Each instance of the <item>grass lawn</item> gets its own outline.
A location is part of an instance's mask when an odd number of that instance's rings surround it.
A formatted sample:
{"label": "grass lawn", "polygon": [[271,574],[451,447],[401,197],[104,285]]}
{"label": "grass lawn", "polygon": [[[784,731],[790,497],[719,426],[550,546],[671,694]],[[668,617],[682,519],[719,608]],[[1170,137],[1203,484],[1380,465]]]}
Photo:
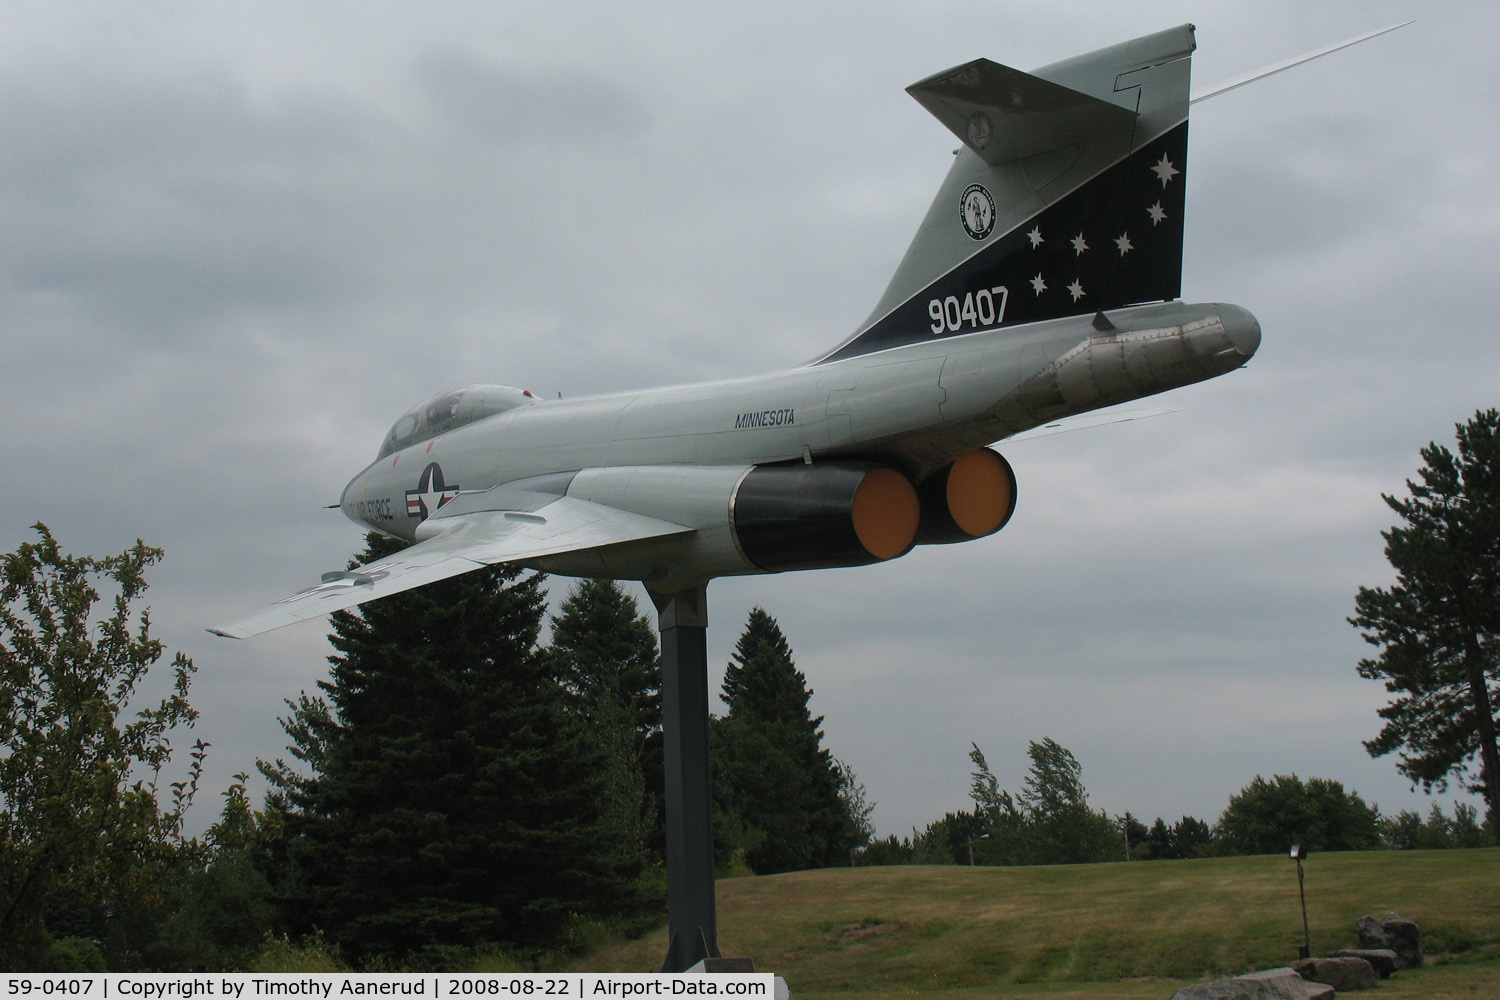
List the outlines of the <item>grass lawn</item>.
{"label": "grass lawn", "polygon": [[[1023,868],[924,866],[836,869],[724,880],[717,883],[719,944],[724,955],[750,955],[759,969],[784,975],[798,1000],[852,997],[1028,997],[1163,1000],[1183,983],[1288,964],[1298,953],[1302,930],[1294,864],[1281,855],[1256,857]],[[1462,955],[1468,960],[1405,972],[1381,985],[1380,998],[1500,997],[1500,848],[1464,851],[1316,854],[1305,862],[1313,955],[1357,944],[1355,924],[1360,915],[1396,912],[1419,923],[1430,956]],[[653,935],[605,946],[571,966],[577,970],[653,971],[666,951],[665,928]]]}

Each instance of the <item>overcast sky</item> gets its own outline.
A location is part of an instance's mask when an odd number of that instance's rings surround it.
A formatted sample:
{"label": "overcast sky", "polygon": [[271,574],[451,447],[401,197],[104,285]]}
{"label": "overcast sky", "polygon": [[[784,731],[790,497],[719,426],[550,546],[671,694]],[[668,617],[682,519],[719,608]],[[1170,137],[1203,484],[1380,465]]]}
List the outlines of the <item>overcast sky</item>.
{"label": "overcast sky", "polygon": [[1389,583],[1379,532],[1394,520],[1379,494],[1403,491],[1425,445],[1500,397],[1500,351],[1494,329],[1500,174],[1492,96],[1500,91],[1500,7],[1359,0],[1230,2],[638,3],[173,2],[33,4],[3,0],[0,40],[0,496],[0,550],[12,551],[41,519],[73,553],[113,554],[140,538],[167,551],[147,593],[159,637],[196,660],[197,736],[213,743],[197,825],[210,821],[229,775],[282,752],[281,703],[326,676],[326,624],[314,621],[242,642],[203,630],[308,584],[363,546],[361,530],[325,506],[371,457],[396,415],[437,390],[478,381],[570,396],[757,372],[799,363],[842,340],[875,304],[948,166],[955,139],[902,91],[911,82],[980,55],[1024,70],[1190,20],[1199,27],[1194,89],[1414,15],[1415,25],[1193,108],[1184,298],[1240,303],[1261,319],[1264,345],[1246,370],[1156,398],[1176,414],[1002,446],[1019,478],[1019,510],[1001,534],[962,546],[927,547],[881,567],[723,580],[710,586],[713,685],[754,604],[779,618],[825,717],[826,743],[866,784],[880,833],[903,833],[968,804],[969,742],[978,742],[1005,787],[1020,787],[1028,741],[1050,736],[1078,756],[1093,805],[1114,813],[1212,819],[1258,773],[1336,778],[1388,812],[1429,808],[1385,760],[1364,754],[1386,692],[1354,670],[1370,649],[1346,622],[1357,586]]}

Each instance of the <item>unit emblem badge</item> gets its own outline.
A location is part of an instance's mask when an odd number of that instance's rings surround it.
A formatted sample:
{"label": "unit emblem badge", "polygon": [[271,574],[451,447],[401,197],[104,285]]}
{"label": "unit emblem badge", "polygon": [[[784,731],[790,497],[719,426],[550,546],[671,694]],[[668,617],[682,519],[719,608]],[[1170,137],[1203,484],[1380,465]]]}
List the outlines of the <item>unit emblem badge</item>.
{"label": "unit emblem badge", "polygon": [[960,210],[961,221],[967,234],[974,240],[984,240],[989,236],[995,224],[996,212],[994,199],[985,187],[974,183],[966,189],[961,197]]}

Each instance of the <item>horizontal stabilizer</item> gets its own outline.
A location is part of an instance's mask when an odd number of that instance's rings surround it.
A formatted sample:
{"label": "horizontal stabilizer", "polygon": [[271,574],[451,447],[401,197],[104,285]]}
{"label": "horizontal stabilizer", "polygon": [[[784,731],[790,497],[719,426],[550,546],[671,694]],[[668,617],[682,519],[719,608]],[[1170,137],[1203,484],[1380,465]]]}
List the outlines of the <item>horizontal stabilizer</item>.
{"label": "horizontal stabilizer", "polygon": [[907,91],[983,160],[992,167],[1078,144],[1090,138],[1113,135],[1128,144],[1136,119],[1134,111],[986,59],[979,59],[912,84]]}
{"label": "horizontal stabilizer", "polygon": [[1050,422],[1010,436],[1005,439],[1007,445],[1023,441],[1097,427],[1166,415],[1177,412],[1174,408],[1151,408],[1144,409],[1092,411]]}
{"label": "horizontal stabilizer", "polygon": [[1185,24],[1025,72],[981,58],[914,83],[907,91],[964,142],[888,287],[862,325],[820,363],[991,329],[1075,316],[1095,316],[1102,310],[1175,298],[1180,294],[1189,84],[1195,29]]}
{"label": "horizontal stabilizer", "polygon": [[350,571],[324,574],[322,582],[242,617],[208,629],[221,636],[244,638],[502,562],[524,562],[546,556],[689,531],[687,527],[576,498],[515,490],[503,490],[508,502],[501,507],[492,499],[487,508],[427,521],[436,529],[429,537],[385,558]]}

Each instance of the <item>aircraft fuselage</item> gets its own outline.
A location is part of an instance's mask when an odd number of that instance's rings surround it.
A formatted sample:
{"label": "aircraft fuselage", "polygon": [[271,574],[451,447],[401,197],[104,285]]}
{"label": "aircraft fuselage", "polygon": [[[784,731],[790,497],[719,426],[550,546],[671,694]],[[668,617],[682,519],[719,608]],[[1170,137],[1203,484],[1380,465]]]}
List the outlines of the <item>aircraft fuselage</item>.
{"label": "aircraft fuselage", "polygon": [[[1259,325],[1248,312],[1236,306],[1174,302],[1110,311],[1107,323],[1074,317],[953,337],[763,375],[586,398],[532,401],[384,455],[350,480],[340,503],[347,517],[373,529],[408,541],[421,539],[423,523],[455,497],[507,484],[586,471],[582,481],[565,484],[566,493],[706,529],[724,525],[723,501],[744,469],[782,462],[869,461],[895,468],[917,484],[966,453],[1042,423],[1150,395],[1231,371],[1245,363],[1259,345]],[[656,562],[693,577],[755,570],[680,550],[701,547],[703,539],[676,537],[627,544],[615,562],[590,554],[581,566],[566,558],[537,559],[534,566],[569,573],[637,575],[637,549],[669,547]]]}

